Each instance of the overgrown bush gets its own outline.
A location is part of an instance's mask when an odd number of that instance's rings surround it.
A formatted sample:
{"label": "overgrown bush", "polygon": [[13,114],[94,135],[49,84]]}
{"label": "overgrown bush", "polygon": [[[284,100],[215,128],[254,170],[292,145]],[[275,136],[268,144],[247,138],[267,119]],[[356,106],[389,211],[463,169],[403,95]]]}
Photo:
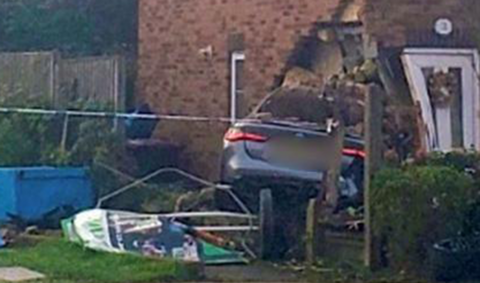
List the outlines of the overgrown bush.
{"label": "overgrown bush", "polygon": [[374,234],[385,243],[385,258],[391,266],[403,270],[414,272],[423,271],[428,252],[435,241],[456,235],[462,230],[465,216],[470,206],[475,201],[476,191],[472,177],[452,167],[442,166],[422,166],[414,165],[400,169],[387,169],[378,173],[375,178],[371,194]]}
{"label": "overgrown bush", "polygon": [[[55,132],[58,127],[58,123],[54,117],[48,117],[32,115],[28,115],[13,113],[15,114],[3,114],[0,118],[0,166],[23,166],[40,165],[44,163],[44,159],[51,154],[54,149],[52,145],[58,142],[58,136]],[[48,104],[44,98],[32,98],[19,93],[18,95],[6,96],[1,96],[0,103],[4,107],[14,107],[22,105],[31,105],[31,107],[43,107]]]}
{"label": "overgrown bush", "polygon": [[[113,118],[69,117],[65,128],[66,115],[60,114],[54,116],[19,113],[11,114],[0,114],[0,167],[49,166],[65,166],[88,167],[96,193],[100,197],[116,190],[132,182],[131,178],[125,177],[104,168],[108,167],[136,178],[144,170],[139,170],[136,160],[127,152],[122,131],[115,131]],[[186,192],[184,184],[180,182],[169,185],[155,180],[147,185],[143,184],[105,203],[106,207],[144,212],[165,212],[172,211],[177,197],[181,194]],[[49,101],[43,97],[33,97],[26,95],[21,91],[11,96],[0,92],[0,106],[7,107],[51,108]],[[102,111],[112,110],[109,106],[85,101],[76,101],[69,104],[68,109],[73,110]]]}
{"label": "overgrown bush", "polygon": [[[116,177],[99,170],[94,164],[100,162],[107,164],[115,168],[122,168],[125,152],[123,138],[120,133],[114,130],[112,119],[90,119],[69,117],[67,127],[64,127],[66,116],[62,114],[50,116],[18,113],[0,114],[0,167],[48,166],[81,166],[90,167],[93,180],[98,194],[102,195],[111,190],[118,188],[119,183]],[[50,108],[47,100],[41,97],[33,98],[20,93],[10,96],[4,96],[0,98],[0,105],[8,107]],[[79,110],[108,110],[108,106],[76,102],[72,107]]]}
{"label": "overgrown bush", "polygon": [[90,55],[113,53],[119,51],[134,52],[136,44],[136,0],[84,0],[80,1],[74,0],[1,0],[0,5],[0,33],[2,40],[0,44],[0,50],[11,52],[23,51],[56,50],[64,54],[75,55],[83,54]]}
{"label": "overgrown bush", "polygon": [[424,159],[417,161],[417,165],[432,166],[446,166],[459,171],[460,172],[464,172],[471,176],[474,179],[476,188],[480,188],[480,154],[477,152],[458,152],[455,151],[447,153],[435,153],[431,154]]}

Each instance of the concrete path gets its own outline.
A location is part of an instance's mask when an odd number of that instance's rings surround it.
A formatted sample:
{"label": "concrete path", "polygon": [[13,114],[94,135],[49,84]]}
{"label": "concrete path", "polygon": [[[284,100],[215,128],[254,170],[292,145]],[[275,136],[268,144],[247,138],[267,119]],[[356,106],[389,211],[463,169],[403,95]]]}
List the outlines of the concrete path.
{"label": "concrete path", "polygon": [[304,282],[299,274],[295,273],[295,272],[279,268],[269,263],[259,263],[261,262],[247,265],[236,265],[214,266],[210,266],[206,267],[205,272],[206,278],[205,282],[262,282],[262,283],[269,282]]}
{"label": "concrete path", "polygon": [[28,281],[37,280],[45,278],[45,275],[28,269],[23,267],[0,267],[0,282],[17,282]]}

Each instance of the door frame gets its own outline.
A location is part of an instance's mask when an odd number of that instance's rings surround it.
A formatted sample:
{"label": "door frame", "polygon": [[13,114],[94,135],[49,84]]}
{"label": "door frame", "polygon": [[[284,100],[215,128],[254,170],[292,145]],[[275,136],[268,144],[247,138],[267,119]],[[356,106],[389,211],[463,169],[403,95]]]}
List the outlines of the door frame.
{"label": "door frame", "polygon": [[[420,105],[422,118],[425,123],[426,131],[426,135],[423,139],[424,144],[427,151],[439,150],[440,142],[437,138],[436,128],[429,96],[426,95],[427,85],[422,72],[422,68],[429,67],[441,67],[450,68],[455,67],[464,69],[470,60],[473,72],[471,77],[462,71],[462,90],[467,86],[472,86],[472,95],[468,97],[464,97],[462,103],[465,109],[470,108],[471,110],[466,112],[469,116],[464,115],[462,123],[464,130],[464,147],[468,149],[473,146],[476,150],[480,150],[480,77],[479,79],[480,70],[479,55],[477,49],[457,49],[453,48],[447,49],[415,48],[405,48],[401,56],[402,61],[412,97],[415,103]],[[431,56],[438,56],[437,60],[433,64]],[[473,123],[471,127],[466,127],[465,122]]]}
{"label": "door frame", "polygon": [[238,103],[237,80],[237,62],[244,62],[246,57],[243,51],[235,51],[231,54],[230,71],[230,119],[232,124],[236,123],[237,119],[239,118],[237,114],[238,114]]}

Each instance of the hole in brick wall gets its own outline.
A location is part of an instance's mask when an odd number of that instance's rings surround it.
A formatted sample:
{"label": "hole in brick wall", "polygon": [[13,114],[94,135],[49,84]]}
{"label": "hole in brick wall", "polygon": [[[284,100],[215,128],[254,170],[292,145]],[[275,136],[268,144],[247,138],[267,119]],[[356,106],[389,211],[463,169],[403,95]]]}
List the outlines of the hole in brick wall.
{"label": "hole in brick wall", "polygon": [[288,69],[294,66],[300,67],[309,70],[313,70],[313,64],[317,58],[316,58],[316,51],[321,47],[322,41],[318,37],[312,36],[303,36],[299,41],[287,62],[287,69]]}

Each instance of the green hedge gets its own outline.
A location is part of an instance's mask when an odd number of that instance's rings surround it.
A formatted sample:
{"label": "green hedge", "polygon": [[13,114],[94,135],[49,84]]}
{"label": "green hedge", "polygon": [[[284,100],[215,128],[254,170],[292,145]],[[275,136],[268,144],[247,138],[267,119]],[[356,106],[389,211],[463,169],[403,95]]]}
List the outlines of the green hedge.
{"label": "green hedge", "polygon": [[476,187],[480,189],[480,154],[476,152],[457,152],[453,152],[445,153],[435,153],[430,155],[426,158],[417,162],[418,165],[433,166],[445,166],[468,174],[473,177]]}
{"label": "green hedge", "polygon": [[423,270],[426,262],[427,254],[433,243],[441,239],[456,235],[462,230],[465,216],[475,198],[476,191],[472,177],[452,167],[440,166],[420,166],[416,165],[400,169],[387,169],[380,172],[376,175],[372,190],[373,231],[376,236],[383,241],[385,250],[384,256],[391,267],[415,272]]}

